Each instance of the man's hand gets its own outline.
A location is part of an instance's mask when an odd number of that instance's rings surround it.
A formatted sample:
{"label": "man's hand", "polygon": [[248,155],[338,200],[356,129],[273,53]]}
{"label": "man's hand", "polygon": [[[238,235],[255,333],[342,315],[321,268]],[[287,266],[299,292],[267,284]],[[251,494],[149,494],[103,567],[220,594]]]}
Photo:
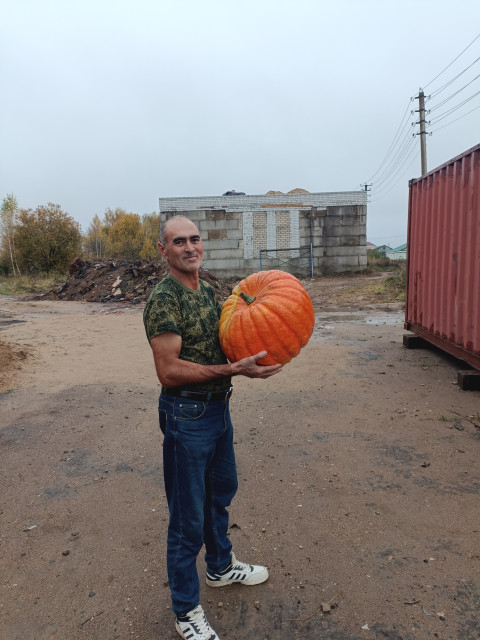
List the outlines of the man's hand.
{"label": "man's hand", "polygon": [[242,359],[232,364],[233,370],[233,375],[242,375],[251,378],[267,378],[274,375],[282,370],[282,364],[270,365],[259,365],[256,363],[267,355],[267,351],[262,351],[253,356]]}
{"label": "man's hand", "polygon": [[282,370],[282,365],[261,366],[256,363],[266,356],[267,352],[263,351],[253,356],[242,359],[234,363],[219,365],[202,365],[189,361],[183,360],[178,357],[181,349],[182,341],[181,337],[175,332],[166,332],[151,339],[151,345],[158,377],[163,386],[168,388],[193,383],[204,383],[222,377],[226,377],[234,375],[242,375],[252,378],[267,378]]}

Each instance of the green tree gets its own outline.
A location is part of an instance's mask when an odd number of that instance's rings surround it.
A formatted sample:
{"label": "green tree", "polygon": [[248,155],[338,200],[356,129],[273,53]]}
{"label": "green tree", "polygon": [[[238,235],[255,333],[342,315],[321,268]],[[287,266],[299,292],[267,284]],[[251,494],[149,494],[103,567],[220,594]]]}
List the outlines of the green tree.
{"label": "green tree", "polygon": [[31,271],[35,270],[48,273],[52,271],[65,272],[72,261],[81,251],[82,236],[79,225],[75,220],[61,209],[60,205],[49,203],[47,205],[38,207],[34,210],[21,210],[16,227],[16,242],[18,259],[24,270]]}
{"label": "green tree", "polygon": [[21,276],[17,261],[15,242],[15,225],[18,212],[18,204],[16,199],[13,194],[9,194],[3,200],[0,212],[1,231],[2,241],[2,245],[7,253],[8,259],[10,263],[12,272],[14,276]]}

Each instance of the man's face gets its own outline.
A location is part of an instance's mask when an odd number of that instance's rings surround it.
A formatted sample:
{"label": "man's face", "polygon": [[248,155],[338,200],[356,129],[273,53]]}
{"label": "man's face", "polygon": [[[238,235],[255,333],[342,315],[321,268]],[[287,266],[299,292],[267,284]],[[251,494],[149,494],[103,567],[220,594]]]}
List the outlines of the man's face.
{"label": "man's face", "polygon": [[203,244],[197,228],[194,223],[185,218],[178,217],[170,219],[167,224],[164,235],[164,243],[159,242],[158,247],[163,257],[167,260],[172,276],[176,272],[180,274],[188,274],[198,272],[202,262],[203,256]]}

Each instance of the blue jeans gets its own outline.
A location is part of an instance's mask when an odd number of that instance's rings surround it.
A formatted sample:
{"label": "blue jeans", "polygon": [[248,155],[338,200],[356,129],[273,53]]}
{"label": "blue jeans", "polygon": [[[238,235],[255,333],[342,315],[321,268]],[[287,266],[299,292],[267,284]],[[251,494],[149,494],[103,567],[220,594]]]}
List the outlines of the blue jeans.
{"label": "blue jeans", "polygon": [[205,402],[166,395],[162,393],[159,399],[159,419],[164,438],[163,454],[165,487],[170,515],[167,542],[167,569],[172,598],[172,609],[177,616],[185,615],[199,604],[199,581],[196,566],[196,558],[204,543],[206,550],[205,558],[208,571],[214,573],[222,570],[229,565],[232,546],[227,534],[228,528],[228,507],[236,492],[238,486],[233,444],[233,428],[230,416],[228,400],[224,401]]}

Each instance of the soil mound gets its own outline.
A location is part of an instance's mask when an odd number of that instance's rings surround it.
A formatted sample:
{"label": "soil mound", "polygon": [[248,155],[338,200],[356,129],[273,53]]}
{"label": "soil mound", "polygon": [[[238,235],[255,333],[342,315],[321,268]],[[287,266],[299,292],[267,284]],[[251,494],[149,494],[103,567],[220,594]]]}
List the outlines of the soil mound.
{"label": "soil mound", "polygon": [[30,355],[29,351],[25,347],[19,348],[15,345],[10,344],[0,339],[0,394],[8,390],[13,382],[16,372],[22,368],[22,364]]}
{"label": "soil mound", "polygon": [[[122,260],[105,259],[93,261],[87,261],[77,258],[70,266],[69,276],[66,282],[43,295],[41,299],[80,300],[91,302],[127,302],[131,304],[137,304],[145,301],[156,284],[162,280],[168,273],[167,264],[161,261],[151,261],[140,259],[133,262]],[[213,274],[205,270],[200,270],[200,277],[214,287],[218,298],[222,301],[231,294],[233,285],[219,279]]]}

